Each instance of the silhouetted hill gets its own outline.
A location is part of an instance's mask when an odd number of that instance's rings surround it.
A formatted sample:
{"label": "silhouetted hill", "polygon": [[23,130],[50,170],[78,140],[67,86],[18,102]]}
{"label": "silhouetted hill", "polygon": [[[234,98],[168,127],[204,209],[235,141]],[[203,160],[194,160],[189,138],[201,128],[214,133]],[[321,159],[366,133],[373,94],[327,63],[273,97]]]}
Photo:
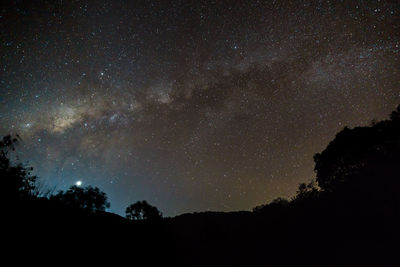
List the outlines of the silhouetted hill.
{"label": "silhouetted hill", "polygon": [[235,212],[210,212],[186,214],[156,222],[146,221],[131,221],[114,214],[105,212],[92,213],[71,209],[55,209],[44,202],[27,205],[31,210],[22,209],[20,213],[1,217],[10,223],[6,229],[11,229],[9,242],[16,247],[22,245],[35,255],[46,252],[57,258],[74,257],[77,261],[88,260],[92,257],[94,262],[112,258],[115,264],[128,260],[132,257],[136,258],[135,262],[152,266],[167,263],[177,266],[363,266],[390,265],[397,250],[398,226],[400,222],[395,216],[388,220],[381,217],[340,216],[322,211],[318,208],[305,212],[303,208],[291,207],[286,216],[276,217],[273,213]]}
{"label": "silhouetted hill", "polygon": [[[101,211],[94,213],[83,210],[59,206],[44,200],[30,200],[26,202],[22,201],[13,206],[13,210],[4,211],[1,215],[5,232],[2,239],[7,246],[4,253],[12,258],[15,253],[22,253],[21,262],[30,263],[40,263],[44,260],[61,263],[67,261],[73,264],[104,264],[104,261],[111,261],[115,264],[123,264],[132,254],[141,256],[135,259],[136,264],[146,263],[154,266],[169,257],[166,253],[166,233],[161,224],[141,221],[132,221],[115,214]],[[153,253],[158,254],[155,258]]]}

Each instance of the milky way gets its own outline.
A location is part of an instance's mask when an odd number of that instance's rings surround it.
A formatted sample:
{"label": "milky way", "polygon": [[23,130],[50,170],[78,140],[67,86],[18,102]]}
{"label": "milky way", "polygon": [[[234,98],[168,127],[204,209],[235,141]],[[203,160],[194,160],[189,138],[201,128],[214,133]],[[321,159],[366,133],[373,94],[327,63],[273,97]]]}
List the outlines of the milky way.
{"label": "milky way", "polygon": [[109,195],[112,211],[122,214],[127,205],[144,198],[167,215],[209,210],[247,210],[276,198],[293,196],[299,183],[313,179],[313,155],[323,149],[343,127],[370,124],[372,120],[383,120],[400,102],[400,6],[398,1],[145,1],[65,1],[9,1],[1,6],[0,29],[1,35],[0,134],[18,133],[23,141],[18,153],[34,167],[43,184],[50,188],[65,189],[79,181],[84,185],[98,186]]}

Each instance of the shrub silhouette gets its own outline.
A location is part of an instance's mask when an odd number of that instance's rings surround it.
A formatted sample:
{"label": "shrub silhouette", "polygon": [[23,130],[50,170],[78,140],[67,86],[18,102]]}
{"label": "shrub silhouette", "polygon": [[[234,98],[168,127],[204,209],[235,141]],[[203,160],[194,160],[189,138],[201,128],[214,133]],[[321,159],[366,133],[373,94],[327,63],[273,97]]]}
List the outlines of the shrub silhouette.
{"label": "shrub silhouette", "polygon": [[292,202],[295,203],[311,201],[317,201],[320,194],[320,190],[318,189],[314,180],[310,181],[307,185],[307,183],[303,183],[299,184],[295,197],[292,198]]}
{"label": "shrub silhouette", "polygon": [[284,209],[288,207],[290,203],[289,200],[288,200],[284,198],[278,197],[271,202],[265,205],[255,206],[257,207],[253,208],[253,212],[258,213],[263,213],[275,211]]}
{"label": "shrub silhouette", "polygon": [[106,209],[110,207],[110,203],[107,200],[107,195],[98,188],[96,187],[88,186],[83,188],[75,185],[70,187],[67,191],[61,191],[55,195],[50,198],[50,200],[62,203],[62,204],[71,208],[82,209],[91,212],[105,211]]}
{"label": "shrub silhouette", "polygon": [[157,220],[162,218],[162,214],[156,207],[152,206],[145,201],[139,201],[133,204],[132,204],[126,208],[126,218],[130,219],[131,220]]}

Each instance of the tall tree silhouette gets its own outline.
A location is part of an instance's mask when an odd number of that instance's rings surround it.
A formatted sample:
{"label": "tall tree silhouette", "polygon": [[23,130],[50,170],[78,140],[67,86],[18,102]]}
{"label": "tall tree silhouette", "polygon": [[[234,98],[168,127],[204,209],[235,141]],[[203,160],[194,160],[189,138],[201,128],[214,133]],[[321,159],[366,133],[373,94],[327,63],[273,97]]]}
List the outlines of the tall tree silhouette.
{"label": "tall tree silhouette", "polygon": [[2,186],[1,194],[2,198],[14,201],[15,199],[34,196],[36,192],[36,187],[37,177],[31,174],[33,168],[24,166],[19,162],[13,162],[10,158],[10,152],[13,151],[20,138],[19,136],[13,137],[10,135],[6,135],[0,142],[0,174]]}
{"label": "tall tree silhouette", "polygon": [[126,218],[133,220],[156,220],[162,218],[162,214],[156,207],[152,206],[145,201],[139,201],[133,204],[132,204],[126,208]]}

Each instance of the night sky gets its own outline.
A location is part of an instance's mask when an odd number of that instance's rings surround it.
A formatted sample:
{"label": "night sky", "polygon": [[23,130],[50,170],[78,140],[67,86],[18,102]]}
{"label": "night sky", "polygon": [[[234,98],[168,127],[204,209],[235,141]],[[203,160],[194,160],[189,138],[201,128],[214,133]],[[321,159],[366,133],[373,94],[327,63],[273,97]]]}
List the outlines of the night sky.
{"label": "night sky", "polygon": [[43,184],[49,188],[65,189],[81,180],[81,186],[94,185],[107,193],[111,202],[111,211],[123,214],[126,206],[139,200],[146,200],[168,216],[189,212],[212,210],[217,211],[247,210],[276,198],[293,196],[299,183],[308,181],[314,177],[313,154],[322,151],[338,132],[346,126],[368,125],[373,120],[385,119],[400,102],[400,1],[335,1],[120,1],[60,1],[2,1],[0,20],[0,134],[18,133],[23,139],[18,152],[21,159],[30,163]]}

